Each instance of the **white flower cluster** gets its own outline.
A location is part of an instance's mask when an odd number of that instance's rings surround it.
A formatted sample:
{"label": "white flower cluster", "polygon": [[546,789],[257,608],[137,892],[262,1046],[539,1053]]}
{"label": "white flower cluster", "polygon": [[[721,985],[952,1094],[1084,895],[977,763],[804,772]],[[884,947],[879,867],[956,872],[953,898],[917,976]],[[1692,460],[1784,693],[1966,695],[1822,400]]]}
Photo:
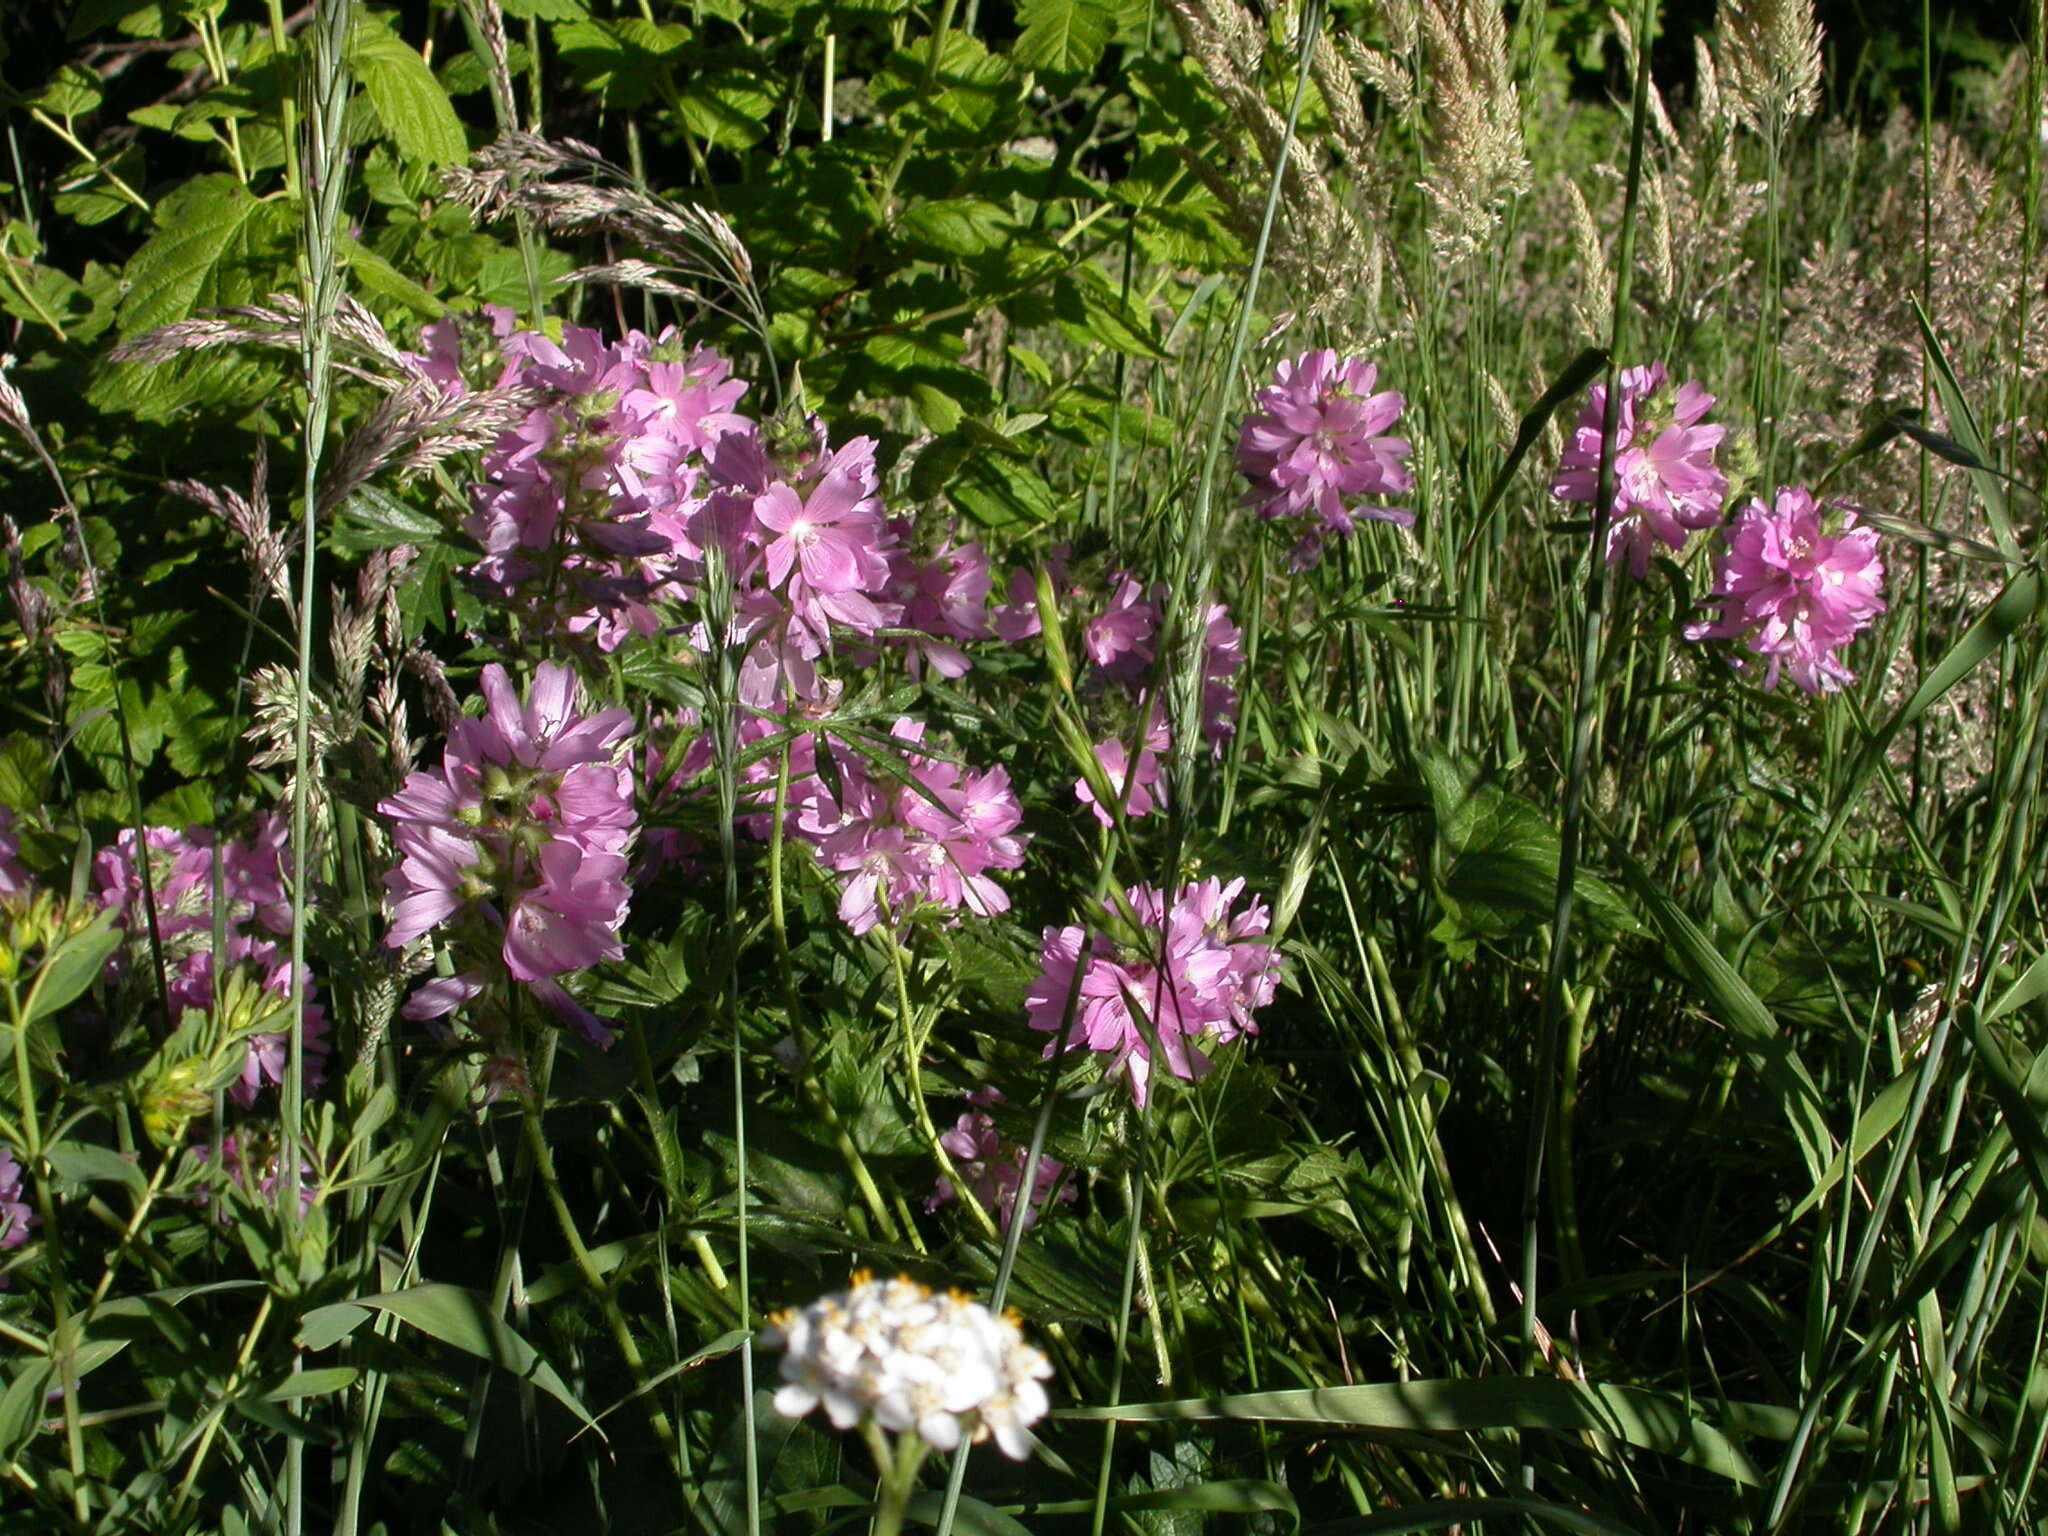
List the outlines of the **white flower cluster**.
{"label": "white flower cluster", "polygon": [[1006,1457],[1022,1461],[1032,1444],[1026,1428],[1046,1414],[1049,1398],[1040,1382],[1052,1374],[1051,1362],[1025,1341],[1013,1315],[1000,1316],[956,1293],[939,1294],[906,1278],[880,1281],[859,1273],[850,1288],[772,1318],[761,1336],[765,1346],[785,1348],[774,1407],[787,1418],[801,1418],[822,1403],[835,1428],[849,1429],[870,1417],[884,1431],[914,1431],[933,1448],[947,1452],[959,1445],[964,1427],[975,1443],[992,1436]]}

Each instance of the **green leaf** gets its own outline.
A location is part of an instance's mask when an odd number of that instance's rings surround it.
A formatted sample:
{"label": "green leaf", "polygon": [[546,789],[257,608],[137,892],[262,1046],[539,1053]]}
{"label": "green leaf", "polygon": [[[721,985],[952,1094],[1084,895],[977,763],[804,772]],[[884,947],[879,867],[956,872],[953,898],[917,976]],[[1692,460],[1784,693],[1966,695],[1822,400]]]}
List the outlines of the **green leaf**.
{"label": "green leaf", "polygon": [[[1530,803],[1480,781],[1475,771],[1439,753],[1425,752],[1418,761],[1435,809],[1437,833],[1436,887],[1446,915],[1433,934],[1457,955],[1470,956],[1478,939],[1499,939],[1530,930],[1553,915],[1561,854],[1561,839],[1549,816]],[[1574,895],[1591,917],[1612,929],[1628,931],[1638,926],[1617,892],[1589,872],[1580,871],[1574,881]]]}
{"label": "green leaf", "polygon": [[283,1381],[262,1394],[262,1401],[273,1403],[294,1401],[344,1390],[355,1382],[359,1374],[357,1367],[344,1365],[303,1370],[286,1377]]}
{"label": "green leaf", "polygon": [[466,134],[446,92],[422,56],[378,19],[366,17],[358,19],[349,38],[346,63],[404,157],[434,165],[454,165],[466,160],[469,150]]}
{"label": "green leaf", "polygon": [[445,530],[439,520],[408,505],[372,485],[351,494],[343,503],[328,538],[332,548],[344,554],[358,554],[372,550],[403,546],[426,547],[445,542]]}
{"label": "green leaf", "polygon": [[1661,890],[1626,849],[1615,843],[1611,852],[1644,912],[1685,975],[1702,994],[1718,1020],[1730,1031],[1739,1049],[1764,1080],[1790,1120],[1811,1177],[1819,1180],[1836,1150],[1818,1088],[1772,1014],[1736,968],[1713,945],[1704,932]]}
{"label": "green leaf", "polygon": [[1669,1455],[1740,1484],[1755,1485],[1761,1478],[1747,1456],[1718,1426],[1691,1413],[1684,1398],[1637,1388],[1569,1382],[1546,1378],[1492,1377],[1291,1390],[1057,1412],[1056,1417],[1100,1421],[1240,1420],[1337,1425],[1369,1429],[1442,1433],[1537,1428],[1570,1434],[1603,1433],[1630,1444]]}
{"label": "green leaf", "polygon": [[336,1343],[358,1324],[362,1317],[348,1318],[348,1313],[383,1312],[438,1340],[501,1367],[554,1397],[587,1427],[596,1430],[595,1421],[559,1376],[537,1351],[496,1315],[482,1297],[462,1287],[429,1282],[403,1291],[379,1294],[315,1309],[302,1318],[299,1341],[303,1347],[313,1347],[309,1340],[317,1338]]}
{"label": "green leaf", "polygon": [[747,149],[763,138],[777,99],[759,83],[756,76],[733,70],[694,78],[679,100],[679,113],[688,128],[707,144],[732,149]]}
{"label": "green leaf", "polygon": [[62,1179],[74,1183],[109,1182],[119,1184],[139,1196],[145,1191],[147,1182],[134,1158],[124,1156],[111,1148],[67,1140],[55,1143],[45,1148],[45,1155],[53,1171]]}
{"label": "green leaf", "polygon": [[1001,207],[978,198],[937,199],[911,207],[903,216],[899,224],[907,239],[940,257],[972,258],[1007,244],[1015,232],[1015,224]]}
{"label": "green leaf", "polygon": [[60,1011],[81,996],[103,973],[107,963],[122,942],[122,934],[113,925],[112,913],[103,913],[88,927],[68,937],[52,950],[38,967],[26,1009],[26,1022],[31,1025]]}
{"label": "green leaf", "polygon": [[553,29],[558,49],[580,87],[603,95],[610,106],[626,108],[642,105],[654,97],[670,70],[670,59],[690,42],[690,29],[677,24],[659,25],[637,17],[612,22],[582,20],[559,24]]}
{"label": "green leaf", "polygon": [[1014,61],[1022,66],[1048,75],[1075,76],[1089,74],[1100,60],[1113,32],[1114,16],[1112,9],[1098,0],[1021,0],[1016,15],[1022,30],[1010,53]]}
{"label": "green leaf", "polygon": [[256,295],[250,271],[266,248],[290,229],[291,215],[284,207],[254,198],[232,175],[214,174],[194,177],[164,199],[155,210],[156,233],[132,256],[122,276],[128,294],[119,311],[119,330],[124,339],[189,317],[198,306],[241,303]]}
{"label": "green leaf", "polygon": [[1018,530],[1038,526],[1053,520],[1059,505],[1050,485],[1031,467],[1003,454],[985,452],[962,462],[945,490],[955,506],[977,522],[993,530]]}

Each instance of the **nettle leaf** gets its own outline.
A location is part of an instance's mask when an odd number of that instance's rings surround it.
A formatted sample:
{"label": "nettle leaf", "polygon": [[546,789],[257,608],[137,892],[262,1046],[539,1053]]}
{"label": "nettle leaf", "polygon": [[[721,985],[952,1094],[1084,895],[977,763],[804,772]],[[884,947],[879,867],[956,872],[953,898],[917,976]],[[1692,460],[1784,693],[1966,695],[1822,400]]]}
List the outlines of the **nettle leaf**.
{"label": "nettle leaf", "polygon": [[[130,259],[121,277],[125,293],[116,315],[119,333],[124,339],[189,318],[197,309],[251,303],[289,279],[293,217],[286,205],[255,198],[232,176],[218,174],[196,177],[167,196],[155,209],[156,231]],[[94,382],[90,398],[104,409],[130,412],[145,419],[162,419],[189,402],[218,403],[249,392],[277,373],[278,360],[218,349],[169,365],[118,364],[107,367]]]}
{"label": "nettle leaf", "polygon": [[671,58],[689,42],[691,30],[678,24],[657,24],[636,17],[613,22],[578,20],[555,26],[556,45],[580,87],[604,95],[612,107],[640,106],[655,96],[660,82],[666,77]]}
{"label": "nettle leaf", "polygon": [[973,258],[1006,245],[1014,235],[1015,223],[1004,210],[991,202],[969,198],[931,200],[911,208],[901,217],[900,228],[910,242],[941,258]]}
{"label": "nettle leaf", "polygon": [[1023,67],[1051,75],[1076,76],[1089,74],[1100,60],[1114,29],[1114,10],[1100,0],[1021,0],[1016,12],[1022,31],[1011,51],[1013,61]]}
{"label": "nettle leaf", "polygon": [[189,317],[198,307],[245,302],[255,296],[255,273],[260,265],[268,288],[269,258],[292,228],[289,210],[254,197],[237,179],[224,173],[195,177],[165,198],[155,209],[156,231],[129,261],[123,275],[128,294],[118,313],[119,332],[124,339]]}
{"label": "nettle leaf", "polygon": [[[1437,819],[1436,886],[1446,916],[1431,933],[1457,956],[1470,956],[1479,940],[1499,939],[1530,931],[1554,910],[1562,841],[1549,816],[1532,804],[1484,782],[1468,767],[1434,752],[1421,761]],[[1574,878],[1575,897],[1588,915],[1610,927],[1632,931],[1638,926],[1616,890],[1583,870]]]}
{"label": "nettle leaf", "polygon": [[680,113],[688,129],[709,145],[743,150],[757,143],[766,133],[766,124],[775,107],[775,97],[758,83],[755,76],[733,71],[695,78],[689,89],[682,93],[679,103]]}
{"label": "nettle leaf", "polygon": [[351,30],[346,63],[386,129],[405,157],[435,165],[457,164],[468,157],[468,138],[447,94],[422,56],[377,17],[364,17]]}

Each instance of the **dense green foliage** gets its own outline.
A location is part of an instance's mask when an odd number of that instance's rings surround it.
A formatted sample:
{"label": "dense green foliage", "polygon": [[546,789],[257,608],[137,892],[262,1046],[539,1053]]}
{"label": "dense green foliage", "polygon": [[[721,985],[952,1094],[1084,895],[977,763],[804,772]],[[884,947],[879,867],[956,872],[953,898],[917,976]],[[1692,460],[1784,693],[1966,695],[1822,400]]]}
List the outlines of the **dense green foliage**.
{"label": "dense green foliage", "polygon": [[[0,1257],[0,1525],[9,1531],[826,1531],[864,1523],[877,1483],[858,1437],[777,1415],[758,1323],[871,1267],[1005,1297],[1058,1370],[1035,1459],[968,1458],[957,1510],[935,1456],[908,1518],[964,1531],[2034,1530],[2048,1417],[2042,794],[2048,686],[2040,575],[2042,34],[2036,14],[1830,40],[1826,79],[1804,93],[1800,5],[1755,3],[1762,43],[1726,18],[1578,5],[1201,3],[489,0],[417,6],[82,0],[8,36],[9,164],[0,220],[0,479],[9,601],[0,617],[0,800],[33,886],[0,904],[0,1144],[18,1160],[34,1230]],[[436,321],[488,355],[491,306],[528,331],[679,332],[729,358],[770,433],[875,439],[884,501],[919,552],[976,539],[1043,632],[974,643],[963,675],[841,645],[846,689],[785,730],[745,740],[714,584],[657,602],[659,625],[615,649],[537,622],[476,579],[473,485],[493,436],[406,393],[402,360]],[[451,1030],[399,1012],[434,960],[389,945],[390,797],[441,750],[492,663],[526,684],[557,660],[631,717],[642,826],[678,856],[636,875],[622,958],[580,970],[570,990],[620,1034],[604,1051],[525,1004]],[[1885,536],[1888,611],[1847,653],[1857,681],[1813,697],[1684,638],[1714,574],[1705,538],[1638,581],[1591,558],[1586,511],[1549,493],[1587,384],[1653,358],[1716,395],[1730,507],[1795,481],[1847,495]],[[1144,1109],[1085,1052],[1046,1062],[1025,1014],[1045,929],[1102,921],[1105,895],[1240,876],[1271,907],[1280,994],[1198,1082],[1160,1074]],[[223,966],[210,1009],[168,1003],[161,936],[102,912],[104,851],[140,828],[285,826],[298,791],[310,857],[297,928],[330,1032],[325,1074],[238,1106],[229,1088],[291,1004]],[[851,932],[837,875],[780,824],[812,741],[820,775],[907,773],[887,733],[903,715],[926,722],[938,756],[1007,770],[1031,844],[995,916],[918,910]],[[1415,526],[1368,521],[1305,569],[1246,507],[1229,448],[1275,364],[1322,345],[1369,358],[1406,401]],[[1090,744],[1146,730],[1082,638],[1124,571],[1157,594],[1170,804],[1099,826],[1072,786],[1104,787]],[[1073,1192],[1008,1244],[976,1204],[927,1205],[966,1093],[989,1085],[1006,1140],[1044,1135]],[[1237,728],[1213,755],[1200,746],[1205,623],[1219,602],[1243,631]],[[310,1148],[312,1202],[249,1187],[292,1141]]]}

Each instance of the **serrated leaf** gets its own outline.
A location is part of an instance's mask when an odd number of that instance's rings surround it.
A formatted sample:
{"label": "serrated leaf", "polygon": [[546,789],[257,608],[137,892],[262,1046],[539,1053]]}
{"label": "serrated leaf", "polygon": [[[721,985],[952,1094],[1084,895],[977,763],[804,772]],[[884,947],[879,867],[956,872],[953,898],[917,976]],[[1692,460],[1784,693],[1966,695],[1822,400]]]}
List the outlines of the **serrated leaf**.
{"label": "serrated leaf", "polygon": [[1038,526],[1052,520],[1057,511],[1057,500],[1049,484],[1031,467],[1002,454],[986,453],[970,457],[960,465],[945,491],[956,506],[977,522],[993,530],[1016,530]]}
{"label": "serrated leaf", "polygon": [[352,29],[347,50],[347,65],[403,156],[432,165],[455,165],[468,158],[467,136],[446,92],[422,56],[395,33],[375,19],[363,18]]}
{"label": "serrated leaf", "polygon": [[255,296],[250,269],[261,249],[289,229],[290,213],[280,206],[257,199],[231,175],[213,174],[193,178],[164,199],[155,210],[156,231],[129,261],[122,277],[128,292],[118,314],[120,334],[125,338],[188,318],[201,305],[242,303]]}
{"label": "serrated leaf", "polygon": [[444,542],[445,530],[439,520],[408,505],[375,486],[365,486],[344,500],[329,537],[330,546],[341,553],[358,554],[373,550],[403,546],[426,547]]}
{"label": "serrated leaf", "polygon": [[899,225],[909,241],[942,257],[972,258],[1007,244],[1016,228],[1004,209],[979,198],[936,199],[913,207],[903,215]]}
{"label": "serrated leaf", "polygon": [[1084,75],[1092,71],[1101,58],[1114,30],[1114,12],[1099,0],[1022,0],[1016,11],[1022,30],[1010,53],[1016,64],[1041,73],[1065,76]]}

